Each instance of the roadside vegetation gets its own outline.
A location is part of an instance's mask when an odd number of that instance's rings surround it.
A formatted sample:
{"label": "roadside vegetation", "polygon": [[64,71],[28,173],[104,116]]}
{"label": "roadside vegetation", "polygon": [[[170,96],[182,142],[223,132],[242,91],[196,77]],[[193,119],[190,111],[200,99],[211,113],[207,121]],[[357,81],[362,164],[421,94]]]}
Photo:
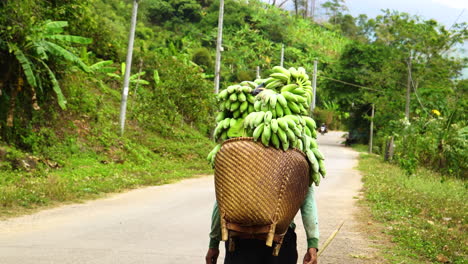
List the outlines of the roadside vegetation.
{"label": "roadside vegetation", "polygon": [[467,230],[468,222],[468,206],[466,202],[468,198],[468,194],[466,181],[447,176],[422,168],[415,169],[414,174],[409,175],[397,165],[385,162],[377,155],[371,155],[362,153],[360,157],[359,168],[363,175],[365,197],[364,202],[370,209],[372,217],[378,222],[383,224],[383,232],[388,235],[392,242],[380,251],[391,263],[455,263],[459,264],[466,263],[468,255],[468,234]]}

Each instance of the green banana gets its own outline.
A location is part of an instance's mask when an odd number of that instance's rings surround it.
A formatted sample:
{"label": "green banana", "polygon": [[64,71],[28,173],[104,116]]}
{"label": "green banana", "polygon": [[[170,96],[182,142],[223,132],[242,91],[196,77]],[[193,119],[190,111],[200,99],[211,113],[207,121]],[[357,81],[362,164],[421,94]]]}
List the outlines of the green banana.
{"label": "green banana", "polygon": [[262,135],[262,142],[264,145],[268,147],[269,145],[270,140],[271,136],[271,130],[270,123],[269,125],[268,123],[264,125],[264,127]]}
{"label": "green banana", "polygon": [[282,86],[283,84],[284,83],[280,80],[276,80],[266,85],[265,88],[268,89],[274,90],[275,89]]}
{"label": "green banana", "polygon": [[267,111],[264,116],[264,121],[267,125],[268,124],[271,122],[272,118],[272,113],[271,111]]}
{"label": "green banana", "polygon": [[292,129],[288,129],[285,131],[288,138],[290,142],[295,142],[297,139],[295,134]]}
{"label": "green banana", "polygon": [[274,95],[271,95],[269,99],[270,99],[269,102],[269,103],[273,109],[274,109],[277,103],[277,98],[276,94],[272,94]]}
{"label": "green banana", "polygon": [[304,129],[305,134],[310,137],[312,136],[311,131],[309,128],[310,127],[305,126]]}
{"label": "green banana", "polygon": [[320,160],[324,160],[324,157],[320,150],[317,148],[312,148],[311,150],[314,154],[317,159]]}
{"label": "green banana", "polygon": [[253,124],[256,128],[257,127],[262,123],[263,123],[262,121],[264,120],[265,112],[258,112],[258,114],[256,116],[255,121],[254,119]]}
{"label": "green banana", "polygon": [[220,137],[222,141],[223,140],[227,140],[229,138],[227,134],[227,131],[223,131],[223,132]]}
{"label": "green banana", "polygon": [[255,110],[255,109],[253,104],[249,104],[247,112],[250,113],[254,112]]}
{"label": "green banana", "polygon": [[299,75],[298,71],[293,67],[292,67],[288,69],[291,75],[291,77],[297,78]]}
{"label": "green banana", "polygon": [[273,133],[277,133],[279,125],[278,126],[278,122],[277,119],[272,119],[270,123],[271,127]]}
{"label": "green banana", "polygon": [[271,76],[270,77],[274,78],[278,80],[279,80],[284,83],[288,83],[290,81],[290,77],[282,73],[273,73],[269,75]]}
{"label": "green banana", "polygon": [[284,111],[282,106],[280,105],[282,104],[276,104],[275,110],[276,114],[276,117],[280,117],[284,116]]}
{"label": "green banana", "polygon": [[283,142],[282,145],[284,151],[288,150],[289,148],[289,142]]}
{"label": "green banana", "polygon": [[243,102],[245,102],[247,99],[245,94],[243,93],[239,93],[237,97],[238,101]]}
{"label": "green banana", "polygon": [[253,133],[253,137],[255,141],[257,141],[259,137],[260,137],[262,133],[264,128],[264,124],[263,123],[261,124],[257,127],[255,129]]}
{"label": "green banana", "polygon": [[325,178],[326,174],[326,172],[325,165],[323,160],[318,160],[319,166],[319,171],[323,178]]}
{"label": "green banana", "polygon": [[256,111],[260,111],[261,109],[262,102],[260,101],[255,101],[254,106],[254,110]]}
{"label": "green banana", "polygon": [[222,90],[220,93],[219,91],[218,98],[219,100],[223,100],[227,99],[228,93],[228,91],[229,90],[226,89]]}
{"label": "green banana", "polygon": [[276,134],[277,134],[281,142],[284,144],[284,143],[288,143],[288,138],[286,133],[285,130],[284,130],[280,127],[279,127]]}
{"label": "green banana", "polygon": [[288,70],[281,66],[274,66],[272,69],[273,72],[277,73],[281,73],[285,75],[289,78],[290,76],[290,72]]}
{"label": "green banana", "polygon": [[281,92],[290,92],[294,90],[299,87],[298,85],[293,83],[294,84],[289,84],[284,86],[281,88]]}
{"label": "green banana", "polygon": [[234,86],[229,86],[227,89],[228,93],[231,94],[235,92],[236,91],[236,87]]}
{"label": "green banana", "polygon": [[280,147],[280,140],[277,134],[276,133],[272,133],[271,136],[271,142],[276,149],[279,149]]}
{"label": "green banana", "polygon": [[292,101],[288,101],[288,106],[292,113],[293,113],[297,114],[301,112],[300,108],[299,107],[297,103],[296,105],[296,103]]}
{"label": "green banana", "polygon": [[238,109],[234,111],[233,114],[233,118],[237,118],[241,116],[241,114],[240,109]]}
{"label": "green banana", "polygon": [[304,96],[306,92],[305,89],[301,88],[302,87],[297,87],[297,88],[291,91],[290,92],[296,95],[303,96]]}
{"label": "green banana", "polygon": [[223,120],[223,125],[222,125],[224,129],[228,129],[230,126],[230,124],[231,118],[227,118]]}
{"label": "green banana", "polygon": [[277,101],[283,108],[287,107],[287,101],[285,97],[281,94],[278,94],[277,97]]}
{"label": "green banana", "polygon": [[241,113],[246,111],[248,109],[249,103],[246,101],[242,102],[242,103],[239,109]]}
{"label": "green banana", "polygon": [[283,118],[278,118],[277,120],[276,118],[279,127],[284,130],[288,129],[288,122]]}
{"label": "green banana", "polygon": [[298,102],[298,97],[301,97],[299,96],[298,96],[290,92],[286,91],[280,93],[285,97],[288,102]]}
{"label": "green banana", "polygon": [[294,119],[293,115],[287,115],[283,117],[283,120],[286,121],[289,129],[293,129],[297,125]]}
{"label": "green banana", "polygon": [[318,148],[318,145],[315,139],[311,137],[310,140],[310,147],[311,149],[316,148]]}
{"label": "green banana", "polygon": [[312,171],[312,179],[316,186],[319,186],[320,182],[320,176],[318,172]]}
{"label": "green banana", "polygon": [[283,108],[285,116],[288,115],[292,115],[293,114],[291,110],[290,110],[288,106],[287,106]]}
{"label": "green banana", "polygon": [[255,96],[251,95],[253,94],[248,93],[246,96],[247,101],[251,104],[254,104],[255,102]]}
{"label": "green banana", "polygon": [[237,110],[240,106],[240,102],[238,101],[236,101],[232,103],[231,104],[230,110],[233,112]]}
{"label": "green banana", "polygon": [[318,161],[315,156],[313,152],[311,150],[307,150],[306,153],[306,154],[311,165],[313,171],[315,172],[319,172],[319,166]]}
{"label": "green banana", "polygon": [[224,119],[226,115],[227,114],[223,111],[221,111],[221,113],[220,111],[216,117],[216,120],[215,120],[217,123],[223,120],[224,120]]}
{"label": "green banana", "polygon": [[229,101],[236,102],[238,100],[237,95],[236,93],[232,93],[229,98],[231,100]]}
{"label": "green banana", "polygon": [[316,123],[312,118],[307,116],[303,116],[304,121],[305,120],[307,126],[310,130],[314,130],[318,127],[316,127]]}

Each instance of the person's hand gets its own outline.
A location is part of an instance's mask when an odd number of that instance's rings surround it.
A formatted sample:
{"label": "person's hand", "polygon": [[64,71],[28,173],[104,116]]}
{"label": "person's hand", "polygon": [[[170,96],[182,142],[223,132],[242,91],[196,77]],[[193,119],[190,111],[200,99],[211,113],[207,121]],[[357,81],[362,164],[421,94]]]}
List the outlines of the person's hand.
{"label": "person's hand", "polygon": [[306,253],[304,257],[303,264],[317,264],[317,249],[313,248],[309,248]]}
{"label": "person's hand", "polygon": [[206,264],[215,264],[217,263],[217,259],[219,255],[219,249],[211,248],[209,248],[205,258],[206,260]]}

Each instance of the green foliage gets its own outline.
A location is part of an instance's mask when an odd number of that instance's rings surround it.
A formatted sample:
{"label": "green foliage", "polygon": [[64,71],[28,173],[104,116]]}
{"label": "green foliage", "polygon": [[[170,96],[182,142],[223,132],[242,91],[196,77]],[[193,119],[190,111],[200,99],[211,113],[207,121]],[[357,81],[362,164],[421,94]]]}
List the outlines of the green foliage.
{"label": "green foliage", "polygon": [[366,202],[370,206],[373,217],[385,225],[384,232],[390,235],[393,243],[383,251],[387,259],[394,263],[437,263],[439,256],[446,257],[450,263],[465,263],[467,252],[466,244],[468,241],[468,237],[464,227],[467,223],[466,215],[467,207],[466,200],[468,196],[466,188],[466,182],[460,179],[450,179],[443,175],[437,174],[424,169],[414,170],[412,176],[408,177],[406,173],[397,167],[388,163],[384,163],[379,157],[372,155],[366,155],[362,154],[359,163],[359,168],[363,174]]}
{"label": "green foliage", "polygon": [[203,68],[205,72],[213,72],[214,65],[214,61],[212,56],[207,48],[198,48],[193,52],[192,61],[197,64]]}

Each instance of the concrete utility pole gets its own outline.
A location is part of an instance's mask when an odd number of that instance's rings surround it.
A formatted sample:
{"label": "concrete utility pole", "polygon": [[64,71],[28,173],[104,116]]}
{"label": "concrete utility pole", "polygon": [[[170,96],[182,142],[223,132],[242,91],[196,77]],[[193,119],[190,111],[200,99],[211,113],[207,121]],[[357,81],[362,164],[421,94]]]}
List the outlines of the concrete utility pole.
{"label": "concrete utility pole", "polygon": [[215,71],[214,88],[216,95],[219,91],[220,75],[221,62],[222,36],[223,26],[224,6],[224,0],[220,0],[219,14],[218,21],[218,28],[217,41],[216,52]]}
{"label": "concrete utility pole", "polygon": [[123,136],[125,124],[126,114],[126,110],[128,94],[129,86],[129,81],[131,70],[132,56],[134,44],[134,39],[136,23],[137,18],[138,4],[139,0],[134,0],[133,7],[130,32],[129,36],[128,49],[127,54],[125,71],[121,102],[120,117],[120,132],[121,136]]}
{"label": "concrete utility pole", "polygon": [[256,69],[256,79],[260,79],[260,66],[257,66]]}
{"label": "concrete utility pole", "polygon": [[280,66],[283,67],[284,61],[284,44],[282,44],[281,51]]}
{"label": "concrete utility pole", "polygon": [[408,74],[407,87],[406,96],[405,115],[406,119],[409,120],[410,110],[410,100],[411,82],[412,79],[411,74],[411,59],[412,61],[411,54],[410,55],[407,62],[408,68]]}
{"label": "concrete utility pole", "polygon": [[311,9],[311,16],[313,22],[315,17],[315,12],[316,0],[312,0]]}
{"label": "concrete utility pole", "polygon": [[311,107],[311,112],[312,114],[316,106],[316,91],[317,73],[317,60],[314,60],[313,78],[312,82],[313,94],[312,102]]}
{"label": "concrete utility pole", "polygon": [[369,144],[369,148],[368,152],[371,153],[372,153],[373,143],[373,125],[374,113],[375,109],[374,108],[374,104],[372,104],[371,118],[370,129],[370,135]]}

